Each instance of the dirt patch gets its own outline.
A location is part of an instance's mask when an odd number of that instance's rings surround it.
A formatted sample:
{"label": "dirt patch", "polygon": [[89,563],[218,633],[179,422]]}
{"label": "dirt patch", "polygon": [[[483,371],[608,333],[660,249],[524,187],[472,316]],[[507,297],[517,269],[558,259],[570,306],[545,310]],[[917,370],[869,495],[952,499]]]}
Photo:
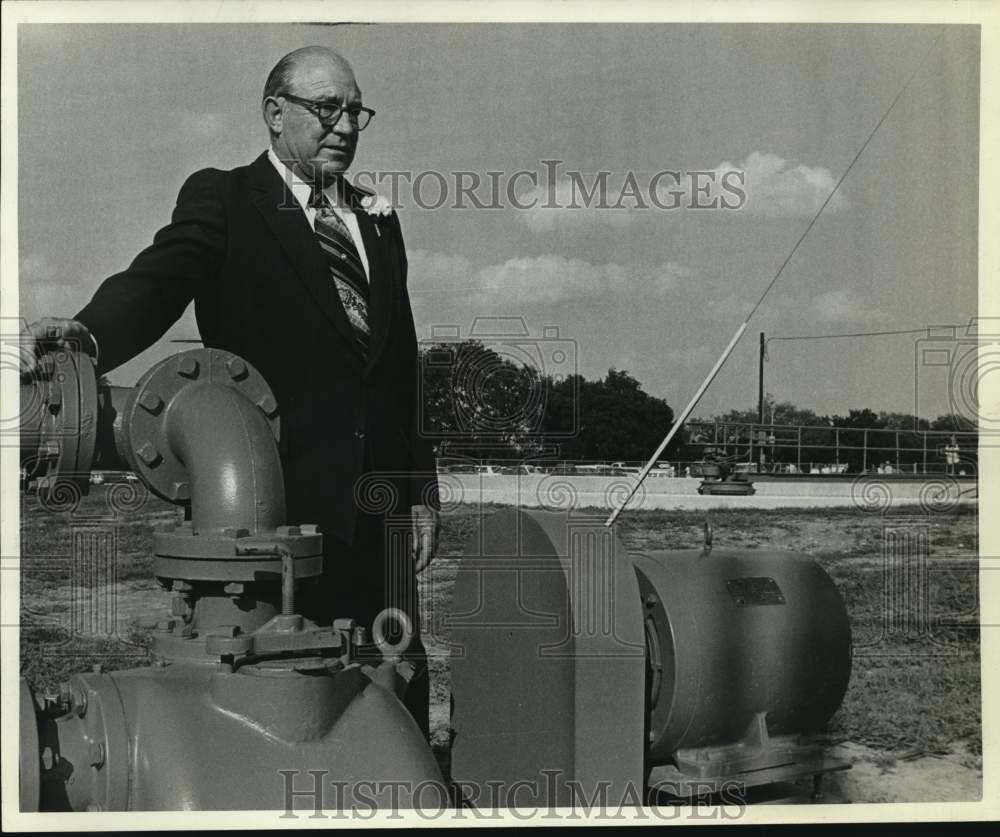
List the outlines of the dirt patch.
{"label": "dirt patch", "polygon": [[928,753],[918,750],[905,751],[897,755],[850,743],[832,749],[831,756],[851,762],[852,769],[831,774],[824,779],[822,801],[828,803],[948,802],[980,800],[982,793],[982,760],[961,742],[939,753]]}

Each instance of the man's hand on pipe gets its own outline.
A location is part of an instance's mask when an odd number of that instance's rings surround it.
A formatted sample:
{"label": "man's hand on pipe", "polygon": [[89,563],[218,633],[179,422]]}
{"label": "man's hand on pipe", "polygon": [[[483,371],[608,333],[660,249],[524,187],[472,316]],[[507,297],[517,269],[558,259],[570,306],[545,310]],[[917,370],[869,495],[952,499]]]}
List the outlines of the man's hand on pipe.
{"label": "man's hand on pipe", "polygon": [[76,344],[84,351],[91,354],[96,354],[96,343],[87,328],[80,322],[64,318],[44,317],[28,325],[22,335],[20,358],[20,370],[22,379],[26,379],[37,373],[39,366],[39,359],[48,352]]}

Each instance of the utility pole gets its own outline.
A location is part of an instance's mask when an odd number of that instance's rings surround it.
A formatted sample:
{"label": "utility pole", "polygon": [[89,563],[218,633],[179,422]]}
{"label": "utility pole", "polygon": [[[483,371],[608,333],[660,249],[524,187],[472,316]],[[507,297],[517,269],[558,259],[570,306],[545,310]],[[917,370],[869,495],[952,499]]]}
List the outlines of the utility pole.
{"label": "utility pole", "polygon": [[763,430],[765,401],[764,378],[764,367],[766,343],[765,333],[761,331],[760,336],[759,363],[759,381],[758,404],[758,439],[760,442],[759,454],[760,472],[764,471],[766,458],[765,449],[765,434]]}
{"label": "utility pole", "polygon": [[758,424],[762,425],[764,422],[764,366],[766,346],[765,332],[760,332],[759,365],[759,382],[758,405]]}

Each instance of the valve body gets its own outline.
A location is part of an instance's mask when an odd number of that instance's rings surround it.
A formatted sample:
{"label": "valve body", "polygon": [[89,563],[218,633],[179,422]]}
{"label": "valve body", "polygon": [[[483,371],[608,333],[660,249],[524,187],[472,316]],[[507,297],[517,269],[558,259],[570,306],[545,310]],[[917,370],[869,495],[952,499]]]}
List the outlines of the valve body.
{"label": "valve body", "polygon": [[296,589],[322,572],[323,534],[311,523],[288,524],[278,443],[279,411],[266,381],[242,359],[221,350],[197,349],[160,361],[130,390],[98,386],[90,358],[66,351],[48,362],[44,378],[22,386],[22,466],[38,492],[88,491],[90,470],[97,462],[124,461],[155,494],[185,508],[184,522],[155,531],[153,572],[160,585],[175,592],[173,612],[153,633],[151,667],[74,675],[56,695],[39,695],[21,681],[21,806],[23,810],[252,810],[443,807],[448,801],[440,770],[419,728],[401,701],[413,669],[399,659],[406,642],[397,645],[390,660],[347,615],[320,626],[295,613]]}

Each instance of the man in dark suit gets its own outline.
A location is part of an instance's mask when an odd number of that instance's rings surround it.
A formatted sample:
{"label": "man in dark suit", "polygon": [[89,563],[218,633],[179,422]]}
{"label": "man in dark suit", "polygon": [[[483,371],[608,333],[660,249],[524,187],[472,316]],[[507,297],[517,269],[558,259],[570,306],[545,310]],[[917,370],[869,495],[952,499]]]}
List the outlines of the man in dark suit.
{"label": "man in dark suit", "polygon": [[[106,280],[74,320],[44,319],[28,327],[36,355],[67,339],[93,340],[100,373],[114,369],[158,340],[193,300],[203,344],[237,353],[257,368],[272,387],[281,413],[281,446],[289,523],[318,523],[324,533],[324,575],[300,609],[321,624],[345,615],[367,624],[386,606],[401,607],[418,626],[415,577],[433,557],[437,527],[435,466],[431,446],[418,435],[418,375],[415,330],[406,286],[407,264],[398,218],[346,181],[344,175],[353,160],[359,135],[373,113],[365,107],[351,67],[340,55],[323,47],[307,47],[286,55],[269,74],[263,94],[262,113],[270,135],[270,149],[249,165],[228,171],[208,169],[193,174],[181,188],[172,219],[125,271]],[[413,650],[419,669],[411,687],[411,710],[427,734],[427,665],[418,637]],[[412,550],[386,549],[385,516],[411,521]]]}

